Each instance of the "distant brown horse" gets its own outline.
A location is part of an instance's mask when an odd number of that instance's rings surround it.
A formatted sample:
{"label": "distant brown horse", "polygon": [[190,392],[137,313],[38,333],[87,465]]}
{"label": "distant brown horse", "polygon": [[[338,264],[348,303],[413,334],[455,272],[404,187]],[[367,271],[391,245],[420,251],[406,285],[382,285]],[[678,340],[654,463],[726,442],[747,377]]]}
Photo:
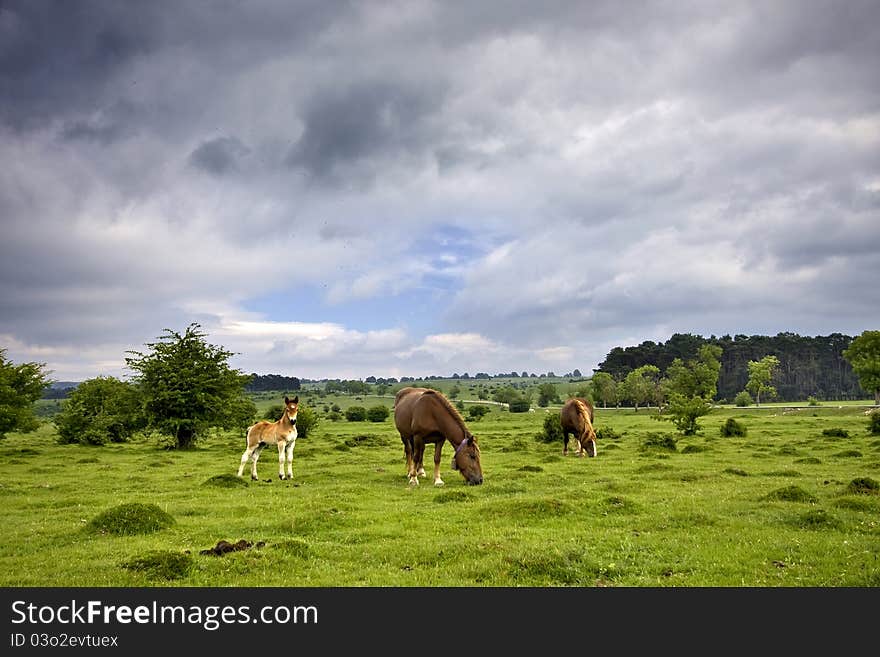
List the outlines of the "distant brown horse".
{"label": "distant brown horse", "polygon": [[287,469],[287,479],[292,479],[292,458],[297,436],[296,421],[299,400],[297,395],[291,401],[286,395],[284,401],[285,407],[281,418],[274,422],[262,420],[249,427],[247,432],[246,449],[241,458],[237,476],[241,477],[248,459],[252,457],[251,479],[257,481],[257,462],[262,451],[267,445],[277,445],[279,458],[279,476],[280,480],[285,480],[285,460]]}
{"label": "distant brown horse", "polygon": [[442,447],[447,439],[455,450],[451,468],[459,471],[469,485],[480,485],[483,480],[480,458],[480,450],[475,438],[467,428],[461,416],[442,393],[431,389],[407,387],[400,390],[395,397],[394,408],[395,424],[404,445],[409,485],[418,485],[419,476],[425,476],[423,457],[426,443],[435,443],[434,460],[434,485],[439,486],[444,484],[440,476],[440,463]]}
{"label": "distant brown horse", "polygon": [[568,450],[569,434],[573,434],[577,440],[577,456],[582,457],[585,451],[591,457],[596,457],[596,433],[593,426],[594,414],[594,406],[589,400],[581,398],[573,398],[566,401],[561,410],[561,422],[564,442],[563,455],[567,455]]}

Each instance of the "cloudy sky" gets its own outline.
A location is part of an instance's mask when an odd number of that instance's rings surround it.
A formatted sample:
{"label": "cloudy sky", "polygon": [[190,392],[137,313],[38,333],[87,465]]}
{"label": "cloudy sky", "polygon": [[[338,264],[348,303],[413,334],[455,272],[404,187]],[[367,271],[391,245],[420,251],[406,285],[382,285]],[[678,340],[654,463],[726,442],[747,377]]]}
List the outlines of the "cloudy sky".
{"label": "cloudy sky", "polygon": [[0,8],[0,346],[14,362],[43,361],[57,381],[126,374],[124,353],[197,321],[212,342],[237,353],[231,364],[247,372],[337,378],[518,371],[591,372],[613,346],[665,340],[673,333],[851,335],[880,327],[880,7],[876,0],[817,1],[501,2],[154,1],[150,2],[2,0]]}

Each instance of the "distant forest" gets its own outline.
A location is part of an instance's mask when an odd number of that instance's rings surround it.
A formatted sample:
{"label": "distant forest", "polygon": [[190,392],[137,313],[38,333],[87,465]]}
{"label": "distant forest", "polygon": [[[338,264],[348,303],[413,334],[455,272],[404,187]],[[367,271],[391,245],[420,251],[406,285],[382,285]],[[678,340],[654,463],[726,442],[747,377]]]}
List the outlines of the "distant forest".
{"label": "distant forest", "polygon": [[246,391],[251,392],[280,391],[293,391],[300,390],[301,386],[301,380],[296,377],[291,377],[274,374],[260,375],[253,372],[251,382],[245,386]]}
{"label": "distant forest", "polygon": [[775,336],[741,335],[706,338],[691,334],[675,334],[664,343],[645,341],[637,346],[613,348],[595,371],[607,372],[620,382],[632,370],[644,365],[655,365],[663,373],[675,358],[686,360],[696,357],[699,347],[706,343],[720,346],[723,351],[716,399],[730,401],[745,388],[748,379],[747,362],[756,361],[768,355],[775,355],[781,362],[772,384],[777,388],[777,401],[793,401],[804,400],[811,396],[819,400],[840,400],[863,399],[872,397],[861,388],[857,377],[842,353],[855,338],[838,333],[825,336],[807,337],[792,333],[780,333]]}

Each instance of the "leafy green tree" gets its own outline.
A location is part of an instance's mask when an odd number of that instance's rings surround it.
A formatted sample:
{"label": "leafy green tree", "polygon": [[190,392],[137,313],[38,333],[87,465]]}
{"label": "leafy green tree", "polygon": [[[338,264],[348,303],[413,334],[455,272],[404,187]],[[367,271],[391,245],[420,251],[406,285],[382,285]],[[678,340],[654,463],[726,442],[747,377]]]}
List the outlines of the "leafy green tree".
{"label": "leafy green tree", "polygon": [[133,384],[111,377],[97,377],[82,382],[71,392],[62,409],[54,421],[59,433],[59,442],[63,444],[77,443],[82,444],[103,445],[109,442],[117,443],[126,441],[137,431],[144,428],[146,424],[137,389]]}
{"label": "leafy green tree", "polygon": [[713,406],[712,401],[717,391],[717,383],[721,367],[722,349],[716,345],[703,344],[698,351],[698,357],[685,362],[680,358],[675,358],[667,369],[664,385],[668,393],[668,403],[663,415],[657,418],[670,420],[683,435],[695,435],[699,430],[698,419],[711,412]]}
{"label": "leafy green tree", "polygon": [[618,400],[618,384],[612,375],[606,372],[596,372],[591,379],[590,386],[593,399],[602,403],[603,407],[607,408],[608,404],[616,404]]}
{"label": "leafy green tree", "polygon": [[656,389],[659,384],[659,376],[660,372],[659,368],[653,365],[643,365],[630,372],[623,381],[622,388],[622,396],[632,402],[636,412],[637,412],[640,405],[653,399],[656,395]]}
{"label": "leafy green tree", "polygon": [[538,386],[538,406],[542,407],[546,407],[551,403],[560,401],[555,384],[550,383],[543,383]]}
{"label": "leafy green tree", "polygon": [[761,395],[764,394],[768,397],[773,398],[776,394],[776,388],[771,385],[774,372],[780,363],[778,359],[775,355],[768,355],[757,361],[749,361],[747,364],[749,379],[745,389],[752,394],[755,400],[756,405],[760,404]]}
{"label": "leafy green tree", "polygon": [[45,369],[45,364],[29,362],[16,365],[6,358],[6,348],[0,348],[0,439],[4,438],[6,433],[12,431],[30,432],[39,426],[33,411],[33,404],[41,397],[44,390],[51,382]]}
{"label": "leafy green tree", "polygon": [[312,408],[301,403],[298,408],[296,423],[298,438],[307,438],[316,428],[320,421],[317,413]]}
{"label": "leafy green tree", "polygon": [[843,355],[850,364],[856,374],[863,389],[874,395],[875,404],[880,405],[880,331],[873,331],[867,330],[854,339],[848,348],[843,351]]}
{"label": "leafy green tree", "polygon": [[231,428],[238,427],[249,412],[252,419],[257,412],[244,390],[251,377],[231,368],[226,361],[234,354],[222,347],[208,344],[199,324],[191,323],[183,334],[167,329],[157,342],[147,343],[148,352],[129,351],[130,356],[125,359],[129,368],[137,372],[136,380],[149,427],[167,435],[173,439],[175,448],[187,448],[194,446],[199,436],[212,426]]}

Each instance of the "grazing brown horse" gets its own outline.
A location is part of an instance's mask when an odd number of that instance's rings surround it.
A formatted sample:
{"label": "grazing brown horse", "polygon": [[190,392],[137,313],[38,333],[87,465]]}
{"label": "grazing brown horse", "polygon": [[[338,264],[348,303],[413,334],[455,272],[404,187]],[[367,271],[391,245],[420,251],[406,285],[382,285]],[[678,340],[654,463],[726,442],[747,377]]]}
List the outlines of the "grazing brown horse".
{"label": "grazing brown horse", "polygon": [[593,426],[594,414],[594,406],[589,400],[581,398],[573,398],[566,401],[561,410],[561,422],[564,442],[563,455],[567,455],[569,438],[569,434],[573,434],[577,440],[577,456],[582,457],[585,451],[591,457],[596,457],[596,433]]}
{"label": "grazing brown horse", "polygon": [[241,478],[246,462],[252,457],[251,479],[257,481],[257,462],[262,451],[267,445],[277,445],[279,457],[279,476],[280,480],[285,480],[285,460],[287,469],[287,479],[292,479],[292,457],[297,436],[296,421],[299,400],[297,395],[291,401],[286,395],[284,399],[285,407],[281,418],[274,422],[262,420],[249,427],[247,432],[246,449],[241,458],[240,466],[237,474]]}
{"label": "grazing brown horse", "polygon": [[469,485],[480,485],[483,480],[480,459],[480,450],[475,438],[467,428],[461,416],[442,393],[431,389],[407,387],[400,390],[395,397],[394,408],[395,424],[404,445],[409,485],[418,485],[419,476],[425,476],[423,457],[426,443],[435,443],[434,460],[434,486],[444,485],[440,475],[440,463],[442,447],[447,439],[455,450],[451,468],[459,471]]}

